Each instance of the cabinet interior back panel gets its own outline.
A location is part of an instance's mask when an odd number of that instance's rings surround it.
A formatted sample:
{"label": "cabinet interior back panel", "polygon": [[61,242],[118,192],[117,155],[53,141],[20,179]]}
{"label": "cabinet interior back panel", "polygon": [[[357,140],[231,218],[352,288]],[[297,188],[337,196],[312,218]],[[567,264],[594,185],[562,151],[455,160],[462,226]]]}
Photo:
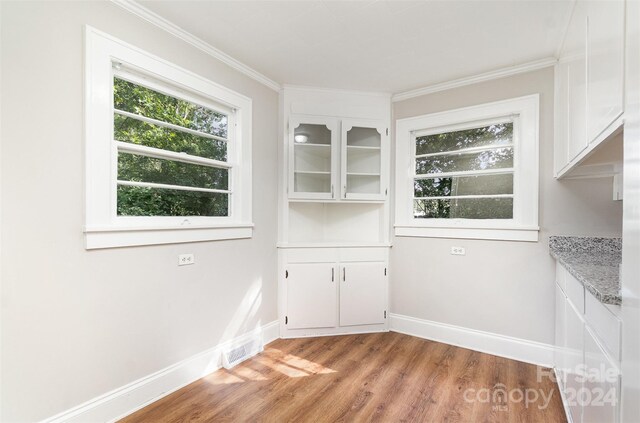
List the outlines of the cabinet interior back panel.
{"label": "cabinet interior back panel", "polygon": [[381,224],[383,208],[380,204],[365,204],[343,203],[338,204],[324,203],[291,203],[289,218],[289,242],[313,242],[378,243],[383,241]]}

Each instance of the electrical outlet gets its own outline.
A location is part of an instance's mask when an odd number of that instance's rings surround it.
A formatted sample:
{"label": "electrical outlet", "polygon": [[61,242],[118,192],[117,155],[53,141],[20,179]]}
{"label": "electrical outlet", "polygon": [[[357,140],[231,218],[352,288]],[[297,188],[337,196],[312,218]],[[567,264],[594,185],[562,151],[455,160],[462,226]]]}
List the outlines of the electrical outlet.
{"label": "electrical outlet", "polygon": [[451,254],[454,255],[465,255],[465,248],[463,247],[451,247]]}
{"label": "electrical outlet", "polygon": [[179,266],[190,265],[195,263],[195,261],[194,254],[181,254],[180,256],[179,254],[178,264]]}

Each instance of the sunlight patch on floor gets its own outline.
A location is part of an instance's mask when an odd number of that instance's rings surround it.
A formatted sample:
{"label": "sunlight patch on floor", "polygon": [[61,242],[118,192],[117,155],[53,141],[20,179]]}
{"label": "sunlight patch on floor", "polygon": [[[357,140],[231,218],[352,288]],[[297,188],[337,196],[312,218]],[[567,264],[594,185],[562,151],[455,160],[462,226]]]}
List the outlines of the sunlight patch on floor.
{"label": "sunlight patch on floor", "polygon": [[292,354],[285,354],[281,351],[273,348],[267,348],[264,352],[244,363],[242,363],[231,369],[221,369],[202,379],[207,383],[212,385],[233,384],[245,382],[260,382],[272,379],[251,366],[266,367],[286,376],[291,378],[295,378],[326,374],[336,373],[337,371],[330,368],[326,367],[319,363],[313,362]]}

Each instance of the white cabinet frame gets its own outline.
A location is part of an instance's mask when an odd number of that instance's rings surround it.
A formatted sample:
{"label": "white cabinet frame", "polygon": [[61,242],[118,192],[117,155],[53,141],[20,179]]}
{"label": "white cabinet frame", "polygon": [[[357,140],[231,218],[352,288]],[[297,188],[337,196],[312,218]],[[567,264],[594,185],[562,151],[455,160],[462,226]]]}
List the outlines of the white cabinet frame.
{"label": "white cabinet frame", "polygon": [[[288,197],[293,199],[331,200],[335,200],[338,194],[336,191],[337,184],[338,158],[338,138],[339,124],[338,120],[334,118],[315,116],[292,116],[289,123],[288,134]],[[331,150],[330,181],[331,186],[329,192],[300,192],[295,190],[295,143],[294,139],[295,129],[303,124],[324,125],[331,131],[330,152]]]}
{"label": "white cabinet frame", "polygon": [[[384,200],[388,193],[388,183],[389,151],[388,128],[381,122],[375,122],[363,120],[343,119],[341,125],[342,129],[341,134],[341,185],[341,199],[354,200]],[[355,127],[375,129],[380,135],[380,146],[379,150],[380,166],[379,177],[380,187],[378,193],[349,193],[347,180],[348,176],[348,133]]]}

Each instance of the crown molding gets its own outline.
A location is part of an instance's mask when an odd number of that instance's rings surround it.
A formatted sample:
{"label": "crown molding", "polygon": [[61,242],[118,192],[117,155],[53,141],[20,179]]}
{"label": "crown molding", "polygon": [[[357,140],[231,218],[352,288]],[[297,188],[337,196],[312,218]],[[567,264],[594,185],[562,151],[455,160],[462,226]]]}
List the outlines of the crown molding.
{"label": "crown molding", "polygon": [[133,0],[111,0],[112,3],[135,15],[160,28],[195,47],[243,74],[275,91],[279,91],[281,88],[280,84],[261,73],[214,47],[203,40],[186,31],[177,25],[162,17]]}
{"label": "crown molding", "polygon": [[338,93],[356,95],[369,96],[391,98],[392,94],[390,92],[374,91],[353,90],[347,89],[335,88],[331,88],[312,86],[290,84],[282,83],[282,89],[288,90],[311,91],[317,92]]}
{"label": "crown molding", "polygon": [[469,85],[501,78],[537,70],[555,65],[558,62],[556,58],[551,57],[543,59],[500,69],[468,77],[461,78],[440,83],[412,90],[397,93],[392,96],[392,102],[397,102],[433,93]]}

